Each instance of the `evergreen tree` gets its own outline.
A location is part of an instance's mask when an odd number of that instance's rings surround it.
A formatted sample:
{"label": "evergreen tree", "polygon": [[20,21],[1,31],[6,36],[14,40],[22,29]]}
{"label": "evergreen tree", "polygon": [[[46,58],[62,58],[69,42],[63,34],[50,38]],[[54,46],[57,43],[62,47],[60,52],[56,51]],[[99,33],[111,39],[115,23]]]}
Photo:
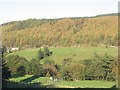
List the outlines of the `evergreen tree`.
{"label": "evergreen tree", "polygon": [[44,54],[42,50],[40,48],[38,51],[38,59],[40,60],[44,58]]}
{"label": "evergreen tree", "polygon": [[51,54],[51,53],[47,46],[45,46],[43,47],[44,57],[52,55]]}
{"label": "evergreen tree", "polygon": [[7,81],[10,77],[11,76],[11,72],[7,65],[6,66],[6,62],[4,58],[7,56],[5,56],[7,52],[5,51],[7,50],[5,46],[1,48],[0,47],[0,51],[3,53],[0,53],[1,55],[0,56],[0,60],[2,60],[2,87],[4,88],[6,85]]}

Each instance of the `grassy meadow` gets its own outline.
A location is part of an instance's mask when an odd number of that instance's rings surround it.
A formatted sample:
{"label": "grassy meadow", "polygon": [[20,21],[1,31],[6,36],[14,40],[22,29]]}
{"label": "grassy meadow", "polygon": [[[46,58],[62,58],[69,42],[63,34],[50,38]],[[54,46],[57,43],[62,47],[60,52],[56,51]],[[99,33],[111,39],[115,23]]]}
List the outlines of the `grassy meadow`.
{"label": "grassy meadow", "polygon": [[[55,61],[55,63],[60,64],[61,64],[62,61],[66,58],[70,58],[74,61],[77,61],[91,58],[94,54],[95,53],[102,55],[106,53],[109,55],[113,56],[117,56],[118,54],[118,50],[117,48],[109,47],[108,48],[104,47],[52,47],[48,49],[52,50],[50,51],[54,51],[53,52],[52,56],[50,56],[51,59]],[[33,58],[37,58],[37,55],[39,48],[29,48],[31,49],[27,49],[19,51],[14,52],[8,55],[17,55],[25,57],[27,60],[31,60]]]}
{"label": "grassy meadow", "polygon": [[[54,82],[55,81],[50,81],[50,78],[48,77],[35,77],[32,75],[27,75],[23,76],[13,76],[8,80],[18,83],[23,83],[20,86],[25,83],[30,84],[28,83],[32,84],[37,83],[38,86],[35,87],[39,87],[39,85],[45,86],[49,87],[48,86],[52,87],[51,86],[59,88],[111,88],[116,85],[118,84],[114,81],[115,82],[110,81],[106,81],[102,80],[101,81],[93,80],[87,80],[71,81],[66,81],[62,80]],[[61,64],[64,59],[66,58],[70,58],[74,61],[78,61],[91,58],[92,56],[93,58],[94,53],[96,53],[100,55],[102,55],[106,53],[112,56],[117,56],[118,54],[117,48],[107,47],[109,48],[103,47],[52,47],[50,48],[49,49],[54,52],[53,53],[52,56],[50,56],[51,59],[55,61],[55,63],[60,64]],[[17,55],[25,57],[27,60],[31,60],[33,58],[37,58],[37,55],[39,48],[31,48],[27,49],[18,51],[8,54],[9,55]],[[7,85],[9,86],[13,85],[14,88],[14,85],[13,84],[9,84],[11,85]],[[34,87],[33,85],[32,87]]]}
{"label": "grassy meadow", "polygon": [[17,82],[21,83],[19,82],[26,83],[30,83],[34,84],[35,83],[39,83],[40,82],[39,86],[40,85],[47,86],[51,86],[49,85],[59,88],[112,88],[115,84],[116,86],[116,82],[101,81],[97,81],[93,80],[91,81],[87,80],[79,81],[66,81],[62,80],[57,82],[52,81],[51,82],[49,77],[43,77],[33,78],[35,79],[31,78],[34,76],[32,75],[26,75],[22,77],[13,78],[15,77],[13,77],[9,80],[12,81]]}

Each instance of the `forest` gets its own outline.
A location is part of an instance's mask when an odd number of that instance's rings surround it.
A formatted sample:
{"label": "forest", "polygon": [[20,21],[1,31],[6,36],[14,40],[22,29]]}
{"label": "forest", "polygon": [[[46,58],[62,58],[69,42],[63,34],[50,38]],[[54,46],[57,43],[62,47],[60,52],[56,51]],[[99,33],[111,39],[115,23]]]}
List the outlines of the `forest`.
{"label": "forest", "polygon": [[3,45],[7,45],[9,47],[31,48],[36,47],[41,47],[42,45],[55,46],[65,46],[63,47],[70,46],[98,46],[102,45],[111,46],[118,46],[118,41],[117,43],[118,37],[118,26],[117,21],[118,17],[117,14],[111,14],[109,15],[102,15],[91,17],[87,17],[69,18],[49,19],[31,19],[20,21],[14,21],[2,24],[0,27],[2,31],[2,41]]}

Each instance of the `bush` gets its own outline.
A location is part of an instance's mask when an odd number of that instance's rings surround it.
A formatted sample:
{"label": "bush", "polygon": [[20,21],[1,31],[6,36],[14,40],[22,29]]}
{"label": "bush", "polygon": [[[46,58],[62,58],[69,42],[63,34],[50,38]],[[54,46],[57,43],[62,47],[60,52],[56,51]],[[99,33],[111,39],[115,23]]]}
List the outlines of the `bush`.
{"label": "bush", "polygon": [[23,76],[27,73],[26,72],[25,66],[19,66],[17,69],[17,73],[22,76]]}
{"label": "bush", "polygon": [[83,72],[85,67],[84,66],[84,65],[77,63],[70,63],[69,65],[65,65],[62,69],[62,76],[64,80],[71,81],[80,80],[84,79]]}
{"label": "bush", "polygon": [[44,57],[52,55],[52,51],[51,53],[47,46],[44,46],[43,49]]}
{"label": "bush", "polygon": [[38,55],[38,59],[40,60],[44,58],[44,54],[42,50],[40,49],[39,48]]}
{"label": "bush", "polygon": [[43,67],[46,74],[45,75],[48,73],[51,75],[49,76],[56,76],[57,74],[57,70],[55,66],[56,65],[48,64],[44,64],[44,66]]}
{"label": "bush", "polygon": [[[28,65],[28,61],[23,57],[21,57],[17,55],[10,55],[6,57],[6,63],[10,69],[12,73],[17,73],[18,68],[22,66],[24,66],[24,67],[28,66],[27,63]],[[26,70],[25,69],[25,71],[26,71]]]}
{"label": "bush", "polygon": [[31,74],[37,76],[44,76],[44,71],[43,67],[39,62],[39,60],[35,59],[33,59],[29,61],[29,67],[28,65],[27,70],[28,74]]}
{"label": "bush", "polygon": [[95,54],[93,58],[90,59],[92,60],[86,60],[85,59],[84,64],[86,67],[84,73],[85,79],[90,80],[102,80],[115,81],[115,79],[116,75],[112,72],[114,68],[113,66],[116,66],[116,64],[112,62],[115,62],[114,58],[107,54],[101,55],[101,56],[97,54]]}

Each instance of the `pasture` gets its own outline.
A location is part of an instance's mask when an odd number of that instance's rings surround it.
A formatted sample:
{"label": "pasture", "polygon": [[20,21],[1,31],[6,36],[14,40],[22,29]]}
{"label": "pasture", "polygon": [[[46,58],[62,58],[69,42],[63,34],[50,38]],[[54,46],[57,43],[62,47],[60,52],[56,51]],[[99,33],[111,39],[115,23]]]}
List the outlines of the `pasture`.
{"label": "pasture", "polygon": [[[22,83],[21,86],[25,84],[30,84],[32,85],[33,83],[35,86],[36,87],[41,87],[41,85],[46,87],[50,87],[53,86],[51,87],[62,88],[111,88],[117,84],[116,82],[106,81],[88,80],[72,81],[65,81],[61,79],[60,81],[50,81],[50,78],[48,77],[36,77],[32,75],[27,75],[23,76],[12,76],[9,80],[13,82],[20,83]],[[67,58],[71,58],[71,60],[75,61],[79,61],[91,58],[92,56],[93,58],[94,53],[96,53],[100,55],[102,55],[106,53],[110,55],[116,57],[114,56],[118,56],[118,49],[110,47],[106,48],[107,47],[53,47],[49,48],[50,51],[54,51],[53,52],[52,56],[50,56],[51,60],[54,60],[56,64],[61,64],[63,60]],[[27,49],[18,51],[8,54],[9,55],[17,55],[25,57],[27,60],[31,60],[33,58],[37,58],[37,53],[39,49],[40,48],[29,48],[31,49]],[[9,86],[13,85],[14,88],[14,85],[12,84],[9,84]],[[43,61],[42,59],[41,61]],[[29,85],[27,85],[29,86],[31,85]],[[33,85],[32,87],[34,87]],[[19,85],[18,86],[19,88]]]}
{"label": "pasture", "polygon": [[[54,51],[53,52],[52,56],[50,56],[51,59],[55,61],[56,64],[61,64],[62,61],[67,58],[70,58],[74,61],[78,61],[91,58],[94,54],[95,53],[99,54],[101,55],[106,53],[112,56],[118,56],[118,49],[110,47],[106,48],[107,47],[53,47],[48,49],[52,50],[50,51]],[[37,53],[39,49],[40,48],[29,48],[31,49],[27,49],[19,51],[18,51],[8,54],[9,55],[17,55],[25,57],[27,60],[31,60],[33,58],[37,58]]]}
{"label": "pasture", "polygon": [[[33,79],[33,75],[26,75],[22,77],[13,78],[15,77],[10,78],[10,81],[18,82],[27,83],[34,83],[32,84],[37,83],[40,85],[44,86],[50,86],[50,85],[55,87],[58,88],[110,88],[114,86],[115,84],[116,86],[116,82],[101,81],[97,81],[93,80],[91,81],[87,80],[79,81],[67,81],[61,80],[56,82],[52,81],[50,81],[49,77],[37,77]],[[41,83],[39,84],[39,81]],[[48,82],[49,81],[51,82]]]}

